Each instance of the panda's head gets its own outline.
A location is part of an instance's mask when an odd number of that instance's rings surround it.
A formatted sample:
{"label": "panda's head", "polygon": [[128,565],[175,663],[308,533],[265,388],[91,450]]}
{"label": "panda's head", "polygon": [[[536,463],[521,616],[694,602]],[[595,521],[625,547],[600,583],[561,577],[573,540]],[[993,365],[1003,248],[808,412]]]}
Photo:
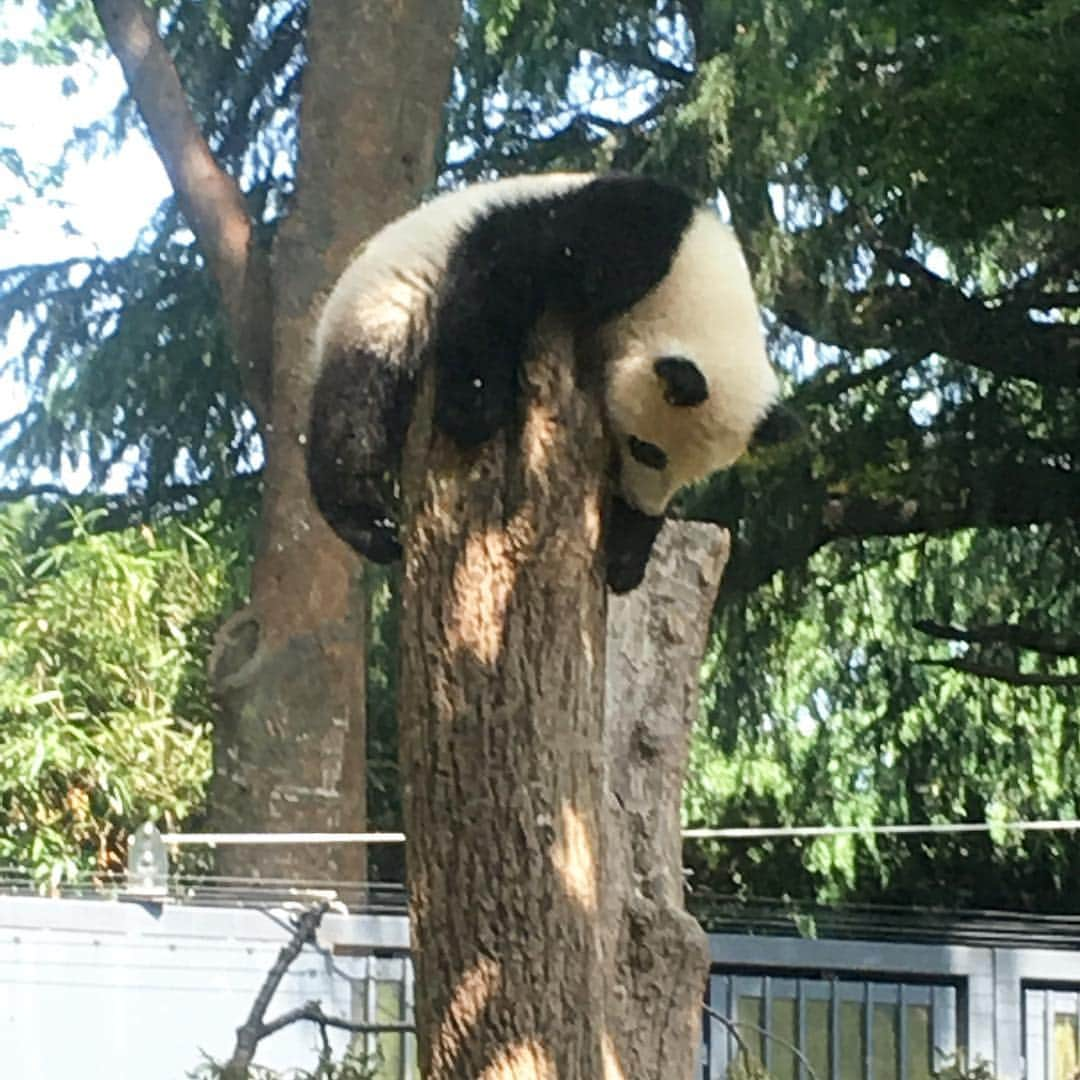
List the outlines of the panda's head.
{"label": "panda's head", "polygon": [[709,210],[696,211],[673,258],[669,272],[655,288],[626,313],[601,328],[598,341],[606,362],[606,408],[618,443],[620,492],[626,501],[648,515],[661,515],[678,489],[731,465],[745,450],[776,399],[779,384],[767,356],[749,272],[734,234]]}

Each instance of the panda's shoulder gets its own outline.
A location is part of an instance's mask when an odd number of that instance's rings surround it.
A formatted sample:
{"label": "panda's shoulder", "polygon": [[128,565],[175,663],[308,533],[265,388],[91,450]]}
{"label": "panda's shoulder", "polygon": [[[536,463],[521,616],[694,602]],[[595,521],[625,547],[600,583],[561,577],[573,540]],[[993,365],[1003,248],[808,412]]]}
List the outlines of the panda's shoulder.
{"label": "panda's shoulder", "polygon": [[355,264],[359,272],[370,278],[382,278],[388,275],[418,274],[432,286],[444,270],[452,250],[471,229],[503,207],[534,207],[540,213],[546,203],[596,179],[591,173],[552,173],[512,177],[478,183],[436,195],[382,229],[364,246]]}

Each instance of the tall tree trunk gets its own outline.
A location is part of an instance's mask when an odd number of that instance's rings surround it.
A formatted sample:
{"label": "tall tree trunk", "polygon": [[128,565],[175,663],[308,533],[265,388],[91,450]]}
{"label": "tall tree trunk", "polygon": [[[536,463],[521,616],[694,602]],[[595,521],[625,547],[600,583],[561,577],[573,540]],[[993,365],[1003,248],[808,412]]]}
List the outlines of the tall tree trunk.
{"label": "tall tree trunk", "polygon": [[[310,501],[305,472],[303,440],[311,386],[306,360],[318,305],[363,238],[411,207],[433,179],[433,166],[449,85],[460,0],[315,0],[310,17],[301,124],[301,150],[295,206],[278,234],[269,282],[273,326],[271,396],[263,435],[266,454],[265,486],[251,602],[221,629],[212,672],[222,708],[215,734],[215,773],[210,800],[214,827],[222,831],[356,830],[365,821],[364,603],[359,560],[330,531]],[[274,876],[363,877],[363,849],[284,848],[223,849],[218,860],[222,873],[261,873]]]}
{"label": "tall tree trunk", "polygon": [[700,1039],[702,1001],[709,960],[706,934],[684,908],[680,800],[686,772],[691,727],[698,712],[700,669],[712,613],[729,548],[728,532],[708,523],[667,523],[660,534],[642,585],[634,593],[610,599],[607,623],[605,741],[608,795],[603,864],[605,954],[608,959],[608,1026],[618,1071],[605,1073],[605,1080],[687,1080],[693,1075]]}
{"label": "tall tree trunk", "polygon": [[574,386],[572,338],[551,323],[541,329],[525,379],[523,435],[504,434],[474,454],[461,453],[431,428],[431,385],[423,389],[409,437],[404,474],[406,536],[402,612],[401,738],[420,1052],[424,1080],[594,1080],[603,1075],[604,1007],[600,909],[604,591],[600,540],[603,473],[606,455],[597,394]]}
{"label": "tall tree trunk", "polygon": [[[293,210],[279,231],[272,261],[258,246],[239,186],[217,163],[186,101],[175,66],[157,31],[154,13],[140,0],[94,0],[95,10],[221,294],[248,400],[258,416],[266,459],[263,502],[251,602],[221,628],[210,666],[221,709],[215,732],[215,770],[211,790],[211,818],[217,831],[280,831],[360,829],[365,819],[364,609],[359,560],[333,535],[309,500],[302,447],[310,395],[309,340],[318,306],[363,238],[411,207],[430,182],[449,86],[461,0],[314,0],[309,17],[297,189]],[[363,849],[224,848],[218,866],[223,873],[326,877],[363,877]]]}
{"label": "tall tree trunk", "polygon": [[728,548],[727,532],[708,525],[667,526],[641,589],[605,608],[599,519],[606,454],[597,399],[573,383],[573,341],[549,321],[539,335],[527,370],[522,438],[506,434],[474,455],[460,453],[432,428],[430,382],[422,389],[407,447],[403,484],[407,532],[402,611],[401,737],[420,1054],[424,1080],[690,1080],[699,1043],[701,1003],[708,962],[707,939],[683,906],[679,806],[707,630]]}

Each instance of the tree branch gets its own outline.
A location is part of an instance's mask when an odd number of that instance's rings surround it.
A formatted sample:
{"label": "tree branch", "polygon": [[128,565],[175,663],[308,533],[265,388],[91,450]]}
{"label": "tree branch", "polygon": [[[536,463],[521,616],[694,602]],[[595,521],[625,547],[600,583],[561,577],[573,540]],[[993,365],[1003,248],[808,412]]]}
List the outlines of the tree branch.
{"label": "tree branch", "polygon": [[264,1021],[265,1013],[284,975],[305,946],[315,944],[317,929],[330,905],[328,901],[322,900],[305,909],[297,918],[289,940],[281,949],[258,993],[246,1021],[237,1031],[237,1042],[232,1056],[221,1072],[222,1080],[247,1080],[248,1072],[259,1042],[293,1023],[307,1021],[318,1024],[323,1040],[324,1056],[328,1056],[327,1028],[362,1034],[385,1032],[412,1033],[416,1030],[412,1024],[402,1022],[380,1023],[354,1022],[325,1014],[319,1001],[310,1001],[299,1007],[289,1010],[270,1021]]}
{"label": "tree branch", "polygon": [[233,1055],[222,1070],[222,1080],[244,1080],[261,1039],[285,1025],[280,1023],[267,1029],[264,1019],[265,1013],[287,970],[306,945],[314,941],[317,930],[329,906],[329,901],[320,900],[299,914],[291,937],[282,948],[255,998],[247,1019],[237,1031],[237,1040]]}
{"label": "tree branch", "polygon": [[191,112],[175,66],[158,34],[151,11],[139,0],[94,0],[95,9],[109,44],[118,59],[156,151],[168,175],[184,217],[197,238],[222,295],[234,341],[242,360],[246,390],[258,415],[266,417],[269,319],[257,316],[253,308],[267,303],[265,273],[251,267],[252,226],[239,185],[218,165]]}
{"label": "tree branch", "polygon": [[[835,540],[922,534],[944,534],[968,527],[1006,528],[1080,520],[1080,474],[1071,470],[1010,460],[980,465],[962,458],[951,460],[940,448],[924,471],[912,469],[908,493],[883,496],[831,492],[823,481],[809,478],[800,462],[792,465],[776,484],[749,502],[745,496],[728,503],[711,488],[686,503],[686,516],[716,522],[732,528],[734,541],[721,597],[749,593],[771,579],[775,573],[801,567],[814,553]],[[973,488],[969,477],[980,468],[993,470],[993,482]]]}
{"label": "tree branch", "polygon": [[939,639],[977,644],[1001,644],[1063,658],[1080,656],[1080,637],[1061,636],[1011,623],[995,624],[966,628],[936,622],[932,620],[916,620],[914,628],[925,634]]}
{"label": "tree branch", "polygon": [[404,1022],[373,1023],[348,1021],[338,1017],[329,1016],[324,1013],[318,1001],[310,1001],[301,1006],[288,1011],[261,1026],[257,1035],[260,1040],[295,1022],[306,1021],[314,1022],[322,1028],[333,1028],[359,1034],[390,1032],[388,1033],[412,1034],[416,1031],[414,1025]]}
{"label": "tree branch", "polygon": [[811,404],[821,405],[836,401],[851,391],[863,386],[909,370],[919,362],[913,355],[900,353],[889,359],[861,370],[852,371],[849,363],[841,362],[821,368],[808,380],[799,386],[793,397],[793,404],[796,410]]}
{"label": "tree branch", "polygon": [[1080,687],[1080,674],[1066,675],[1031,673],[1024,673],[977,663],[962,658],[942,659],[932,659],[928,658],[917,661],[922,665],[944,667],[977,677],[996,680],[1018,687],[1049,687],[1053,688],[1070,687]]}
{"label": "tree branch", "polygon": [[695,72],[663,59],[651,52],[645,45],[639,47],[629,46],[606,47],[598,53],[612,64],[626,65],[648,71],[659,79],[684,85],[689,84],[695,76]]}
{"label": "tree branch", "polygon": [[[886,266],[909,279],[910,285],[873,284],[863,291],[829,288],[811,268],[792,261],[777,290],[773,306],[789,326],[820,341],[854,351],[875,348],[901,352],[919,358],[935,352],[1003,377],[1028,379],[1042,385],[1073,388],[1080,387],[1080,330],[1073,324],[1034,322],[1027,312],[1041,306],[1036,295],[1006,292],[992,298],[966,296],[957,285],[935,274],[917,260],[872,238],[868,242]],[[1073,306],[1080,304],[1078,293]]]}

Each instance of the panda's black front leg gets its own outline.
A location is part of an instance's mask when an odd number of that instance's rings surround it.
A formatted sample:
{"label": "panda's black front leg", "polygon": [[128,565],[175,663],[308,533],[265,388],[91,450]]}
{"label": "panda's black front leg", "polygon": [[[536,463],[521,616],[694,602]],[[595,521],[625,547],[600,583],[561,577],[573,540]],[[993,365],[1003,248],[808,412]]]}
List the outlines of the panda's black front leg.
{"label": "panda's black front leg", "polygon": [[629,592],[638,586],[643,579],[654,543],[665,520],[663,516],[652,516],[637,510],[616,494],[611,501],[605,524],[606,583],[613,592],[619,594]]}
{"label": "panda's black front leg", "polygon": [[433,353],[436,370],[435,423],[464,448],[484,443],[516,415],[519,372],[530,334],[541,314],[550,306],[586,326],[595,326],[633,306],[666,275],[694,213],[694,201],[682,190],[661,180],[612,174],[550,196],[496,206],[467,229],[450,255],[435,311]]}
{"label": "panda's black front leg", "polygon": [[435,422],[462,447],[473,447],[487,441],[511,421],[516,413],[519,374],[530,333],[547,305],[549,267],[543,214],[535,203],[496,207],[464,234],[450,258],[435,313],[433,350],[436,373]]}

